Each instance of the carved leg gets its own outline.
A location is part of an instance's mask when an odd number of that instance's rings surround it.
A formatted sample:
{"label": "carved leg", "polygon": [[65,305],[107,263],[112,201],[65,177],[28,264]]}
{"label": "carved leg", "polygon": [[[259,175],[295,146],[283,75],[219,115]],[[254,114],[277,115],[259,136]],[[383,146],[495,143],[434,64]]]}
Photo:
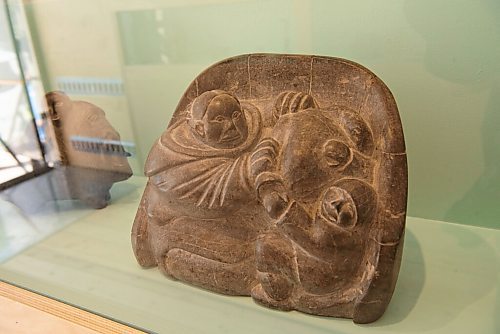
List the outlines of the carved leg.
{"label": "carved leg", "polygon": [[257,248],[257,278],[260,284],[252,290],[252,297],[258,302],[267,306],[285,310],[289,310],[293,308],[292,301],[293,293],[298,281],[298,274],[295,257],[295,252],[291,241],[281,233],[276,231],[272,231],[260,237],[257,241],[256,250]]}
{"label": "carved leg", "polygon": [[150,221],[149,228],[150,226],[151,235],[155,237],[151,240],[150,240],[152,255],[156,264],[161,272],[170,279],[177,280],[175,276],[170,270],[167,265],[167,258],[168,254],[171,249],[175,248],[175,244],[172,243],[170,232],[168,229],[168,225],[162,223],[157,219],[153,217],[149,217]]}
{"label": "carved leg", "polygon": [[208,220],[183,216],[172,220],[164,226],[151,225],[152,233],[155,237],[153,244],[153,250],[160,270],[169,277],[178,279],[222,293],[238,295],[250,295],[250,290],[255,284],[255,243],[253,233],[229,233],[228,229],[233,221],[229,222],[224,218]]}
{"label": "carved leg", "polygon": [[253,256],[234,263],[225,263],[217,261],[177,248],[170,250],[165,258],[165,270],[176,279],[207,289],[224,294],[249,296],[251,290],[255,285],[255,259]]}

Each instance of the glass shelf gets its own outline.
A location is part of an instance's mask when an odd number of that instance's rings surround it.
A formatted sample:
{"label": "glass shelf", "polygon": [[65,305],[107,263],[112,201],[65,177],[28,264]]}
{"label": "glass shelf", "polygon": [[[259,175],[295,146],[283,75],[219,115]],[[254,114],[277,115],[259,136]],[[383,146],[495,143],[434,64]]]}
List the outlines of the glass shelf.
{"label": "glass shelf", "polygon": [[[496,230],[408,217],[402,267],[394,296],[384,316],[378,321],[369,325],[355,325],[350,320],[316,317],[294,312],[274,311],[257,305],[248,297],[231,297],[216,294],[166,279],[157,269],[140,269],[133,255],[130,240],[130,230],[147,178],[135,176],[128,181],[115,184],[112,190],[112,203],[102,210],[85,209],[77,202],[60,203],[58,210],[49,205],[35,213],[24,215],[8,210],[9,202],[0,202],[1,222],[23,229],[28,225],[40,231],[49,230],[54,222],[65,227],[42,240],[34,234],[25,238],[32,238],[33,244],[23,251],[5,255],[0,267],[0,278],[6,281],[90,311],[148,331],[164,333],[356,333],[499,333],[500,326],[500,231]],[[15,233],[13,228],[4,231],[2,244],[8,242],[9,233]]]}

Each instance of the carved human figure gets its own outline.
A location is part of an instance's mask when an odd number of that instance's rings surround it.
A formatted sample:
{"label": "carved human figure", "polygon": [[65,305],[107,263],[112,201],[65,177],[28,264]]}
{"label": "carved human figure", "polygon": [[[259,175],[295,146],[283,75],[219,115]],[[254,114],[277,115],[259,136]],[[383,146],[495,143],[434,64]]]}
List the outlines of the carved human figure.
{"label": "carved human figure", "polygon": [[[148,198],[147,206],[142,202],[134,223],[133,237],[134,247],[139,263],[144,266],[158,265],[166,275],[222,292],[236,294],[248,294],[255,276],[255,265],[247,265],[254,262],[255,240],[260,232],[268,226],[269,219],[255,198],[251,176],[248,172],[250,161],[250,153],[260,139],[262,127],[259,110],[251,104],[239,101],[235,96],[223,91],[217,90],[206,92],[197,97],[191,105],[185,118],[170,126],[151,150],[144,173],[150,178],[143,198]],[[201,270],[195,277],[188,272],[194,268]]]}
{"label": "carved human figure", "polygon": [[373,176],[373,166],[369,156],[373,150],[373,142],[368,126],[359,116],[346,108],[336,107],[331,110],[308,108],[295,113],[281,114],[269,138],[262,140],[252,158],[252,171],[255,177],[255,185],[258,196],[271,218],[275,219],[275,227],[260,236],[257,242],[257,276],[259,283],[252,291],[252,296],[259,302],[272,307],[296,309],[311,313],[329,314],[329,309],[340,303],[347,303],[358,297],[361,291],[357,285],[357,272],[362,267],[364,240],[377,206],[375,192],[369,183]]}

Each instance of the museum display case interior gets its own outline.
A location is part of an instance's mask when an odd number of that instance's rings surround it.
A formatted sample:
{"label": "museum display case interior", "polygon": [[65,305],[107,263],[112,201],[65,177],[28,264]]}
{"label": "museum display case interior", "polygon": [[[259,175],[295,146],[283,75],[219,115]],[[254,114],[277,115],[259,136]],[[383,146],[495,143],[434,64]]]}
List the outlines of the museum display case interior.
{"label": "museum display case interior", "polygon": [[[0,0],[0,299],[22,300],[41,311],[54,300],[53,312],[89,312],[119,325],[115,331],[209,333],[500,333],[500,21],[500,5],[492,0],[469,2],[444,1],[340,2],[321,0],[134,0],[85,1],[45,0]],[[89,329],[101,320],[77,323]],[[0,317],[0,332],[10,325]]]}

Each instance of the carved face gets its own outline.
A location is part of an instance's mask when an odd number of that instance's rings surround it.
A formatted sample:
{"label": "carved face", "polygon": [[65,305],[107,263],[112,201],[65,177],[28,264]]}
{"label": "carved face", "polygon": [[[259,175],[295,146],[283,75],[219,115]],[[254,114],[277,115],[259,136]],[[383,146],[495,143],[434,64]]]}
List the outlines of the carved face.
{"label": "carved face", "polygon": [[357,220],[357,213],[355,204],[348,192],[340,188],[332,186],[324,194],[321,202],[320,213],[321,216],[331,223],[333,223],[345,228],[351,227],[355,225]]}
{"label": "carved face", "polygon": [[203,122],[204,133],[201,139],[207,144],[216,148],[231,148],[236,147],[244,142],[248,134],[248,130],[247,121],[239,103],[235,98],[229,95],[224,94],[215,97],[210,101],[205,114],[202,120]]}

